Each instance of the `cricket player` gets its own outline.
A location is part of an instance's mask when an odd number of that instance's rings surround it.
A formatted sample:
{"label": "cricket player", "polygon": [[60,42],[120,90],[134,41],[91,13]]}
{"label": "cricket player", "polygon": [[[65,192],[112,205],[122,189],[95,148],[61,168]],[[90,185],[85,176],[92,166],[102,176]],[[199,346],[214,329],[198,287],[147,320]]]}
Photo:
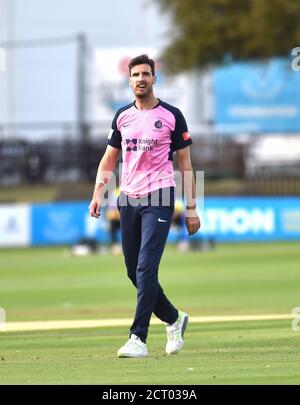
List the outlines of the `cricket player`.
{"label": "cricket player", "polygon": [[153,87],[156,81],[155,62],[144,54],[131,59],[129,63],[129,82],[134,94],[134,102],[118,110],[114,117],[105,152],[99,164],[93,197],[89,206],[90,215],[96,218],[100,217],[100,210],[107,184],[110,180],[122,149],[123,167],[118,204],[120,215],[122,246],[128,276],[137,290],[137,302],[135,316],[130,330],[129,339],[118,351],[118,357],[135,358],[148,356],[146,340],[152,312],[166,324],[167,337],[166,352],[171,355],[179,352],[183,346],[183,339],[189,316],[175,307],[166,296],[158,280],[158,269],[170,228],[174,207],[174,183],[173,153],[176,152],[179,169],[184,177],[185,202],[186,224],[189,235],[196,233],[200,227],[200,221],[196,209],[196,188],[190,156],[190,146],[192,142],[184,116],[179,109],[166,103],[155,97]]}

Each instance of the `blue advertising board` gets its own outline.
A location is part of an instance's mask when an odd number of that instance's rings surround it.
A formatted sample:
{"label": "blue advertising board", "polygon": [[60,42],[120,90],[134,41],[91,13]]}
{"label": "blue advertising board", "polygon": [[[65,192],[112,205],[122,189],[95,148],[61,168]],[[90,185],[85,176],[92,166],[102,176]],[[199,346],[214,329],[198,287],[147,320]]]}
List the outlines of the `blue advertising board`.
{"label": "blue advertising board", "polygon": [[229,132],[233,133],[241,131],[262,133],[279,132],[300,132],[300,73],[292,70],[290,59],[274,59],[265,63],[236,63],[216,69],[213,73],[213,82],[215,98],[215,108],[214,121],[216,125],[216,130],[222,132]]}
{"label": "blue advertising board", "polygon": [[[208,238],[212,237],[221,242],[289,240],[300,240],[300,197],[281,198],[251,197],[206,197],[204,204],[204,213],[200,213],[202,224],[201,230],[190,238]],[[91,218],[88,211],[88,201],[81,202],[56,203],[48,204],[36,204],[31,206],[31,245],[50,245],[73,244],[84,238],[94,238],[102,243],[109,243],[109,226],[104,211],[99,219]],[[177,229],[172,229],[169,236],[168,242],[176,240],[178,233]]]}
{"label": "blue advertising board", "polygon": [[108,242],[108,226],[107,222],[102,216],[97,220],[89,216],[88,205],[89,201],[75,202],[43,204],[36,204],[32,206],[32,245],[73,244],[84,238],[95,238],[99,241],[104,242]]}
{"label": "blue advertising board", "polygon": [[203,228],[198,235],[212,235],[219,241],[260,241],[283,240],[300,240],[300,197],[279,198],[269,197],[212,197],[205,199],[205,208],[203,218]]}

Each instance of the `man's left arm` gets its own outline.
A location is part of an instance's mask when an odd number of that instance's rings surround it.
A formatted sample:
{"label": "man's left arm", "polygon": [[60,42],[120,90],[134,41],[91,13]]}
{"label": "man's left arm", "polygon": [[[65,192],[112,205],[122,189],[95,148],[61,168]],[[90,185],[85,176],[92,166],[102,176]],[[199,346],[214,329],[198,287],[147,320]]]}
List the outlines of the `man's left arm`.
{"label": "man's left arm", "polygon": [[186,202],[186,216],[185,221],[189,236],[197,232],[201,226],[200,219],[197,213],[196,206],[196,199],[197,201],[195,180],[190,156],[190,146],[180,149],[176,150],[176,155],[179,169],[181,173],[182,177],[183,184]]}

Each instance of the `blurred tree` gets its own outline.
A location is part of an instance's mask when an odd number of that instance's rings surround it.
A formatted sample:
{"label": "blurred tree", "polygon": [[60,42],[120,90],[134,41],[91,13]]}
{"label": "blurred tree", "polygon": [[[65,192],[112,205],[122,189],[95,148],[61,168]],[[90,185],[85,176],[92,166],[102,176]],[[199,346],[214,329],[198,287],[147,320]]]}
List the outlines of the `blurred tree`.
{"label": "blurred tree", "polygon": [[175,73],[197,67],[202,68],[211,64],[218,64],[233,60],[243,60],[266,59],[276,56],[287,56],[293,47],[300,46],[300,0],[157,0],[163,10],[171,12],[174,25],[174,29],[171,33],[173,39],[164,52],[164,57],[168,70]]}

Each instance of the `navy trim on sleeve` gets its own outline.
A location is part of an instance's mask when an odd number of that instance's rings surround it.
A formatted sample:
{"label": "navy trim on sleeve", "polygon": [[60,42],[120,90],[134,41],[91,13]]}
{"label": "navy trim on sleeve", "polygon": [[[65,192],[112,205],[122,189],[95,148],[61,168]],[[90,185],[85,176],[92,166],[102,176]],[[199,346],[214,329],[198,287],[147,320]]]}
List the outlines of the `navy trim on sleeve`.
{"label": "navy trim on sleeve", "polygon": [[107,141],[107,145],[120,149],[122,148],[121,144],[122,140],[121,132],[118,130],[117,125],[117,120],[120,114],[124,111],[132,107],[134,103],[131,103],[119,109],[116,113],[113,119],[110,133]]}
{"label": "navy trim on sleeve", "polygon": [[176,150],[184,148],[192,144],[192,140],[188,132],[188,129],[186,121],[181,111],[177,108],[167,103],[161,101],[161,105],[168,110],[174,115],[175,119],[175,128],[173,132],[172,130],[171,136],[171,140],[169,156],[169,160],[173,160],[173,154]]}

